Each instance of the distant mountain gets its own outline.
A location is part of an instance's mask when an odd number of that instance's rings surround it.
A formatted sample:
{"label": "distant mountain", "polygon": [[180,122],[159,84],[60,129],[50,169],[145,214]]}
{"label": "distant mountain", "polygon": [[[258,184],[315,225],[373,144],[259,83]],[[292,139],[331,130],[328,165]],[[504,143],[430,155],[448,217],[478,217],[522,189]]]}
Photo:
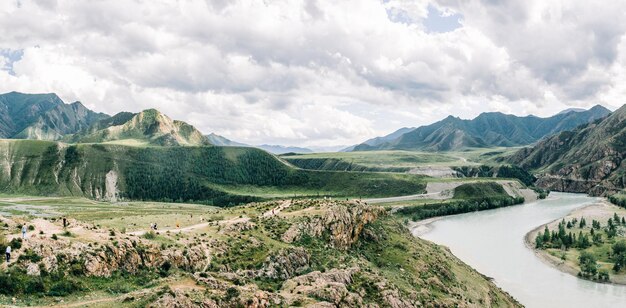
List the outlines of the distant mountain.
{"label": "distant mountain", "polygon": [[[363,144],[369,146],[376,147],[388,142],[392,141],[397,138],[404,134],[416,129],[415,127],[403,127],[387,135],[381,137],[377,137],[369,139],[362,143]],[[349,152],[354,150],[358,145],[354,145],[338,150],[341,152]]]}
{"label": "distant mountain", "polygon": [[212,133],[206,136],[210,143],[217,146],[223,146],[246,147],[253,147],[258,148],[277,155],[288,153],[313,153],[314,151],[308,148],[296,147],[285,146],[279,145],[270,145],[266,144],[260,145],[250,145],[233,141],[220,135]]}
{"label": "distant mountain", "polygon": [[125,112],[119,113],[112,117],[96,122],[90,127],[76,134],[66,137],[64,141],[75,143],[96,143],[116,141],[123,141],[130,144],[136,143],[141,144],[168,146],[195,146],[210,145],[209,140],[204,136],[193,126],[181,121],[173,120],[155,109],[150,109],[137,113],[133,113]]}
{"label": "distant mountain", "polygon": [[214,145],[219,146],[238,146],[249,147],[250,145],[245,144],[233,141],[222,136],[214,133],[210,133],[212,134],[206,135],[206,136],[209,142]]}
{"label": "distant mountain", "polygon": [[626,156],[626,104],[607,117],[572,131],[566,131],[541,141],[533,147],[525,148],[514,154],[508,161],[534,171],[539,175],[538,185],[553,190],[575,192],[586,192],[596,195],[609,194],[626,187],[626,166],[623,161]]}
{"label": "distant mountain", "polygon": [[108,115],[91,111],[79,102],[75,102],[71,104],[66,104],[55,94],[27,94],[15,92],[0,95],[0,138],[54,140],[61,139],[63,135],[75,133],[91,125],[95,122],[109,117]]}
{"label": "distant mountain", "polygon": [[278,155],[288,153],[314,153],[311,149],[299,147],[295,147],[278,145],[270,145],[264,144],[262,145],[254,146],[258,148],[259,148],[271,153]]}
{"label": "distant mountain", "polygon": [[587,110],[583,108],[569,108],[557,113],[557,115],[561,114],[565,114],[571,112],[583,112]]}
{"label": "distant mountain", "polygon": [[420,127],[403,134],[392,140],[374,146],[364,143],[355,147],[353,151],[383,150],[387,149],[402,150],[448,151],[474,147],[516,146],[532,144],[545,137],[559,132],[573,129],[579,126],[604,117],[610,114],[610,110],[598,105],[586,111],[580,112],[572,111],[555,115],[547,118],[532,116],[518,117],[497,112],[483,113],[471,120],[463,120],[459,118],[450,116],[443,120],[427,126]]}
{"label": "distant mountain", "polygon": [[312,146],[306,147],[316,153],[333,152],[339,152],[346,148],[346,145],[342,145],[338,146]]}

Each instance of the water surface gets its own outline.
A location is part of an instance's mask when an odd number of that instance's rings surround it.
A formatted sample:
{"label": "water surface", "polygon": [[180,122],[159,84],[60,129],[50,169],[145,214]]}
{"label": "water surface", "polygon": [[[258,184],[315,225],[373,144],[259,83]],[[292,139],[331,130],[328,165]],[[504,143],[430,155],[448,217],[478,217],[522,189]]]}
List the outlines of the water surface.
{"label": "water surface", "polygon": [[577,194],[551,193],[548,199],[532,203],[493,210],[463,214],[444,218],[431,224],[431,229],[419,237],[449,247],[456,256],[483,274],[493,278],[495,283],[527,307],[626,307],[626,286],[603,284],[586,281],[560,271],[541,261],[524,243],[524,237],[528,232],[541,225],[562,217],[576,209],[593,203],[600,199]]}

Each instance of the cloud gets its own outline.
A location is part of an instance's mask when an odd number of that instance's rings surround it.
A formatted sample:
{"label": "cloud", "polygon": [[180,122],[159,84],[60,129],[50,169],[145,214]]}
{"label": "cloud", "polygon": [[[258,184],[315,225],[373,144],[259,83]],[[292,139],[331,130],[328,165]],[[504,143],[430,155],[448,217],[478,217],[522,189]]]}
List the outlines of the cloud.
{"label": "cloud", "polygon": [[23,0],[0,2],[0,67],[0,91],[56,92],[66,101],[80,100],[90,108],[112,114],[123,110],[134,111],[155,107],[176,118],[190,122],[206,133],[213,132],[247,143],[279,143],[295,145],[333,145],[354,143],[407,126],[427,124],[451,114],[467,117],[494,110],[524,114],[550,115],[569,105],[588,106],[601,102],[616,108],[624,92],[625,24],[621,15],[626,7],[618,1],[599,6],[587,2],[567,0],[550,1],[368,0],[287,0],[265,1],[242,0],[134,1],[117,0],[90,2],[66,0]]}

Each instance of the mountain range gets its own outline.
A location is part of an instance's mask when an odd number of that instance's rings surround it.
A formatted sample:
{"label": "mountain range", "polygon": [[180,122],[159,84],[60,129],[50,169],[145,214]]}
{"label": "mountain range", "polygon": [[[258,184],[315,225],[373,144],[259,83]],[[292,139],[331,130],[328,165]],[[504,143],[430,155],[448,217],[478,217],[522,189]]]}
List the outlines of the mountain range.
{"label": "mountain range", "polygon": [[406,129],[402,129],[387,136],[371,139],[354,147],[353,151],[386,150],[408,150],[447,151],[460,150],[466,148],[505,147],[529,145],[547,136],[563,131],[570,130],[582,125],[607,116],[612,112],[598,104],[590,109],[584,111],[572,110],[546,118],[531,116],[520,117],[496,112],[483,113],[471,120],[466,120],[451,116],[430,125],[424,126],[402,133]]}
{"label": "mountain range", "polygon": [[54,140],[61,139],[64,135],[75,133],[90,126],[97,121],[108,118],[106,114],[93,112],[79,102],[75,102],[71,104],[66,104],[55,94],[26,94],[15,92],[0,94],[0,138]]}
{"label": "mountain range", "polygon": [[537,173],[539,179],[537,185],[542,187],[560,191],[579,192],[587,192],[593,195],[608,195],[626,187],[626,166],[623,161],[626,156],[626,104],[607,117],[580,127],[572,131],[565,131],[540,141],[535,146],[522,149],[509,158],[508,162],[520,165]]}
{"label": "mountain range", "polygon": [[219,146],[224,146],[247,147],[253,147],[258,148],[277,155],[289,153],[313,153],[314,151],[308,148],[288,146],[276,145],[262,144],[264,145],[250,145],[233,141],[223,136],[213,133],[206,136],[209,142],[214,145]]}

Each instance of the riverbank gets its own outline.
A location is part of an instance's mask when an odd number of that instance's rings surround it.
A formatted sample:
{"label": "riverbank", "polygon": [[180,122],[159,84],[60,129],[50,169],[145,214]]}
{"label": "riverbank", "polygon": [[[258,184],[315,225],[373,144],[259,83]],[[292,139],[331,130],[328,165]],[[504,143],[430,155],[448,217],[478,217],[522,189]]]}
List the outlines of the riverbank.
{"label": "riverbank", "polygon": [[[622,217],[626,215],[626,209],[618,207],[604,199],[597,202],[575,210],[563,217],[554,220],[549,223],[541,225],[528,232],[524,237],[524,243],[541,261],[565,273],[578,277],[580,270],[578,262],[578,257],[580,253],[579,249],[571,248],[567,251],[553,249],[537,249],[535,241],[538,233],[543,231],[546,226],[551,230],[558,230],[558,225],[562,220],[569,221],[575,218],[579,219],[583,216],[589,225],[594,219],[604,224],[610,217],[611,219],[615,213]],[[626,273],[616,274],[610,270],[610,281],[597,283],[606,283],[620,285],[626,285]],[[610,269],[613,265],[608,262],[597,262],[600,268]]]}
{"label": "riverbank", "polygon": [[[436,217],[430,218],[415,222],[411,221],[409,221],[408,226],[408,228],[411,234],[415,237],[420,237],[420,236],[429,232],[432,230],[432,224],[437,221],[446,217],[451,217],[449,216],[440,216]],[[457,215],[461,215],[462,214],[457,214]],[[455,215],[451,215],[451,216],[455,216]]]}

